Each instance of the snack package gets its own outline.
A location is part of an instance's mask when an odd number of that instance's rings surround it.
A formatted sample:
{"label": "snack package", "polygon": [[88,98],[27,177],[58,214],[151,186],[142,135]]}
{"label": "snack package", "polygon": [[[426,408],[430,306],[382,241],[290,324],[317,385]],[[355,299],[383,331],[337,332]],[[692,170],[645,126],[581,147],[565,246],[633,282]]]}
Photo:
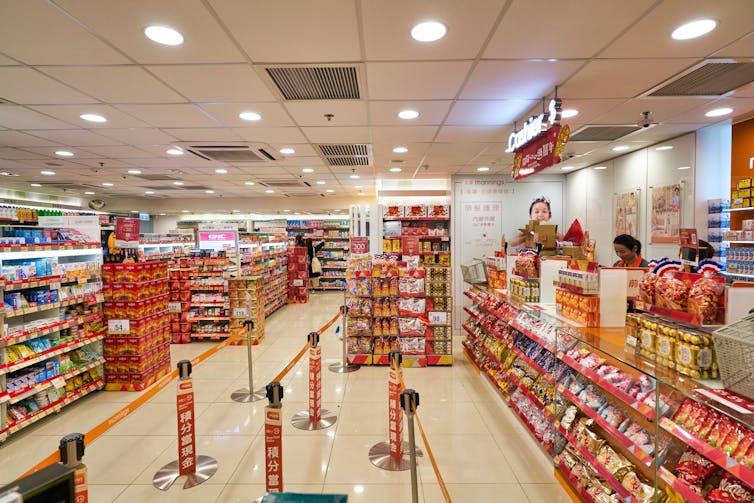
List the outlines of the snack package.
{"label": "snack package", "polygon": [[716,465],[689,447],[682,455],[679,460],[674,471],[675,475],[680,479],[686,482],[700,494],[703,487],[707,479],[718,469]]}
{"label": "snack package", "polygon": [[399,299],[399,314],[402,316],[424,316],[426,307],[426,302],[424,298],[418,298],[411,297],[407,298],[403,298]]}
{"label": "snack package", "polygon": [[655,304],[656,284],[658,277],[655,273],[648,272],[641,277],[639,281],[639,295],[642,300],[648,303]]}
{"label": "snack package", "polygon": [[699,316],[702,324],[712,324],[717,320],[718,314],[718,306],[720,298],[724,292],[724,283],[717,282],[710,278],[705,276],[697,280],[690,289],[688,299],[688,311]]}
{"label": "snack package", "polygon": [[688,302],[689,288],[683,281],[675,278],[674,271],[670,271],[666,276],[661,276],[656,283],[656,300],[659,305],[666,308],[681,311],[685,311]]}
{"label": "snack package", "polygon": [[725,473],[722,478],[718,487],[710,491],[706,497],[706,501],[712,503],[754,503],[754,491],[748,486],[728,473]]}

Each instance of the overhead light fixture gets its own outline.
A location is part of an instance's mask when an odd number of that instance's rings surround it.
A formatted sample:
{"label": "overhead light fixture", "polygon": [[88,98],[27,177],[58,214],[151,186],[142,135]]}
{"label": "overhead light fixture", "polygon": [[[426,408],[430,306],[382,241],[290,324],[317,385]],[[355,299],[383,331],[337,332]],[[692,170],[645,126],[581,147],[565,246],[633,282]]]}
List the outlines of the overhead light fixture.
{"label": "overhead light fixture", "polygon": [[314,169],[312,168],[303,168],[302,171],[304,173],[313,173],[314,171]]}
{"label": "overhead light fixture", "polygon": [[143,172],[140,170],[136,169],[132,169],[127,171],[128,174],[137,175],[141,174]]}
{"label": "overhead light fixture", "polygon": [[364,187],[361,185],[354,185],[354,188],[358,189],[362,189]]}
{"label": "overhead light fixture", "polygon": [[179,186],[183,186],[184,184],[184,182],[180,181],[177,181],[173,182],[173,185]]}
{"label": "overhead light fixture", "polygon": [[179,156],[184,155],[184,151],[180,149],[176,148],[171,148],[167,150],[166,153],[173,156]]}
{"label": "overhead light fixture", "polygon": [[400,146],[399,147],[395,147],[392,151],[395,153],[404,153],[408,152],[408,149],[406,147]]}
{"label": "overhead light fixture", "polygon": [[210,194],[212,194],[216,191],[212,190],[205,190],[205,193]]}
{"label": "overhead light fixture", "polygon": [[363,191],[358,193],[359,196],[363,196],[365,195]]}
{"label": "overhead light fixture", "polygon": [[402,119],[408,120],[417,118],[419,116],[419,112],[415,111],[416,110],[406,109],[408,110],[403,110],[398,113],[398,117]]}
{"label": "overhead light fixture", "polygon": [[218,174],[227,174],[228,172],[227,170],[222,168],[217,168],[219,169],[215,169],[215,173]]}
{"label": "overhead light fixture", "polygon": [[166,216],[166,213],[159,213],[159,216]]}
{"label": "overhead light fixture", "polygon": [[189,210],[183,210],[180,212],[185,213],[189,213]]}
{"label": "overhead light fixture", "polygon": [[49,176],[53,176],[57,173],[55,171],[47,170],[43,170],[39,172],[42,175]]}
{"label": "overhead light fixture", "polygon": [[295,150],[293,148],[289,148],[287,147],[279,150],[280,153],[286,155],[290,155],[295,154]]}
{"label": "overhead light fixture", "polygon": [[687,40],[697,38],[706,34],[714,30],[718,23],[712,19],[700,19],[681,25],[672,32],[671,37],[676,40]]}
{"label": "overhead light fixture", "polygon": [[74,153],[69,151],[63,150],[58,150],[60,151],[55,151],[55,154],[62,157],[73,157],[74,155]]}
{"label": "overhead light fixture", "polygon": [[180,45],[184,42],[184,38],[180,32],[169,27],[153,25],[145,28],[144,32],[148,39],[160,44],[173,46]]}
{"label": "overhead light fixture", "polygon": [[255,182],[251,181],[247,181],[243,183],[248,186],[252,186],[255,185]]}
{"label": "overhead light fixture", "polygon": [[605,166],[597,166],[592,169],[597,170],[604,170],[608,168]]}
{"label": "overhead light fixture", "polygon": [[95,195],[95,192],[93,191],[85,191],[84,193],[87,195]]}
{"label": "overhead light fixture", "polygon": [[656,150],[659,151],[664,151],[673,149],[673,146],[667,145],[662,146],[656,147]]}
{"label": "overhead light fixture", "polygon": [[153,191],[145,191],[146,196],[147,195],[152,195],[156,193]]}
{"label": "overhead light fixture", "polygon": [[574,167],[572,166],[562,166],[560,169],[564,171],[568,171],[574,169]]}
{"label": "overhead light fixture", "polygon": [[248,112],[243,112],[239,114],[239,117],[244,120],[249,121],[258,121],[262,119],[261,115],[255,112],[247,111]]}
{"label": "overhead light fixture", "polygon": [[321,180],[320,180],[315,183],[318,185],[325,185],[326,183],[325,181]]}
{"label": "overhead light fixture", "polygon": [[106,118],[100,115],[96,114],[83,114],[79,116],[82,119],[91,122],[99,123],[103,123],[108,122]]}
{"label": "overhead light fixture", "polygon": [[270,194],[274,193],[274,190],[270,189],[268,189],[264,191],[266,192],[264,193]]}
{"label": "overhead light fixture", "polygon": [[332,189],[327,189],[326,192],[328,193],[332,193],[335,191]]}
{"label": "overhead light fixture", "polygon": [[691,168],[690,166],[681,166],[683,167],[679,167],[676,169],[681,170],[687,170]]}
{"label": "overhead light fixture", "polygon": [[575,116],[579,114],[579,111],[575,109],[566,109],[561,111],[561,118],[570,118]]}
{"label": "overhead light fixture", "polygon": [[414,40],[421,42],[431,42],[436,41],[444,37],[447,32],[447,27],[442,23],[435,21],[427,21],[415,24],[411,31],[411,35]]}
{"label": "overhead light fixture", "polygon": [[719,108],[711,110],[705,113],[706,118],[707,117],[718,117],[723,116],[729,114],[733,112],[733,108],[723,107],[723,108]]}
{"label": "overhead light fixture", "polygon": [[397,173],[402,171],[403,170],[399,167],[391,167],[389,170],[390,172]]}
{"label": "overhead light fixture", "polygon": [[287,213],[289,213],[292,211],[289,209],[284,209],[283,211]]}
{"label": "overhead light fixture", "polygon": [[475,169],[479,172],[485,172],[489,171],[490,168],[485,166],[482,166]]}
{"label": "overhead light fixture", "polygon": [[352,179],[359,179],[360,177],[360,176],[356,174],[353,174],[349,175],[349,178]]}
{"label": "overhead light fixture", "polygon": [[102,185],[106,187],[113,187],[114,185],[113,183],[109,182],[103,182]]}
{"label": "overhead light fixture", "polygon": [[36,183],[31,183],[30,185],[33,187],[42,187],[42,184]]}
{"label": "overhead light fixture", "polygon": [[134,214],[138,214],[139,212],[139,210],[130,210],[130,213]]}
{"label": "overhead light fixture", "polygon": [[620,145],[615,147],[614,148],[613,146],[612,151],[616,152],[620,152],[629,150],[630,148],[630,146],[624,145]]}

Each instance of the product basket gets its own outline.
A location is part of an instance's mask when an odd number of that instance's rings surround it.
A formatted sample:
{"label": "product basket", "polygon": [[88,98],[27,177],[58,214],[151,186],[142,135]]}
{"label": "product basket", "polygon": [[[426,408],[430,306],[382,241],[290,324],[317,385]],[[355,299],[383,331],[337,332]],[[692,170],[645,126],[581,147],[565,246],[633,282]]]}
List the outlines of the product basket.
{"label": "product basket", "polygon": [[479,259],[475,259],[470,263],[465,265],[461,265],[463,279],[465,283],[474,284],[486,283],[488,278],[487,275],[487,271],[485,262]]}
{"label": "product basket", "polygon": [[752,356],[754,352],[754,313],[730,325],[724,327],[714,332],[714,343],[721,375],[725,388],[754,400],[754,360]]}

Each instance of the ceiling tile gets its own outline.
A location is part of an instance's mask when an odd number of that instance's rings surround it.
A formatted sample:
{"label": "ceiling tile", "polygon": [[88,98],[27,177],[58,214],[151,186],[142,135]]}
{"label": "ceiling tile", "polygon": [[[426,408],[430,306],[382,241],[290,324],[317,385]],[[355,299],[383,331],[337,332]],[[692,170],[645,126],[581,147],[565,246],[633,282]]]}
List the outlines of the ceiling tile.
{"label": "ceiling tile", "polygon": [[289,0],[285,2],[240,2],[233,0],[209,0],[212,6],[218,14],[222,22],[229,30],[254,62],[296,63],[306,61],[334,62],[339,61],[355,61],[360,59],[360,48],[355,3],[350,0],[329,0],[325,2],[312,2],[308,0]]}
{"label": "ceiling tile", "polygon": [[[665,0],[659,4],[649,13],[599,55],[606,58],[653,58],[660,54],[669,58],[706,57],[717,49],[730,43],[752,30],[751,20],[754,16],[754,4],[748,0],[732,0],[712,2],[705,0]],[[671,34],[677,27],[687,22],[703,18],[710,18],[718,20],[718,28],[707,35],[692,40],[678,41],[672,39]]]}
{"label": "ceiling tile", "polygon": [[303,132],[310,141],[314,143],[370,143],[370,135],[368,127],[346,127],[330,126],[328,127],[306,127],[302,128]]}
{"label": "ceiling tile", "polygon": [[[367,103],[360,100],[318,100],[313,102],[295,101],[286,102],[285,106],[296,123],[300,126],[364,126],[368,125],[367,114]],[[325,114],[333,114],[329,121]]]}
{"label": "ceiling tile", "polygon": [[141,68],[134,66],[74,66],[70,67],[38,67],[41,71],[79,90],[100,100],[115,103],[137,103],[186,102],[184,98],[166,86]]}
{"label": "ceiling tile", "polygon": [[444,163],[453,164],[466,164],[471,162],[485,151],[488,145],[481,143],[460,144],[444,143],[436,143],[429,149],[427,157],[432,162],[442,159]]}
{"label": "ceiling tile", "polygon": [[[754,110],[754,98],[725,98],[708,103],[705,105],[673,117],[673,123],[692,123],[709,124],[731,119],[745,118],[751,114],[751,110]],[[726,117],[715,117],[709,118],[704,115],[710,110],[724,107],[728,107],[733,109],[733,113]]]}
{"label": "ceiling tile", "polygon": [[596,60],[589,63],[558,89],[559,95],[568,97],[572,99],[585,98],[632,98],[646,91],[694,64],[695,60],[687,59],[656,59],[654,60]]}
{"label": "ceiling tile", "polygon": [[167,144],[174,142],[176,138],[158,129],[150,128],[129,128],[127,129],[109,129],[99,130],[98,133],[104,136],[115,139],[127,144],[138,145]]}
{"label": "ceiling tile", "polygon": [[32,65],[45,64],[113,64],[129,62],[125,57],[90,33],[50,2],[41,0],[25,0],[21,2],[5,2],[0,20],[0,46],[6,54]]}
{"label": "ceiling tile", "polygon": [[406,126],[386,127],[378,126],[371,128],[371,135],[373,143],[386,143],[392,146],[400,144],[404,142],[429,142],[433,140],[438,128],[437,126]]}
{"label": "ceiling tile", "polygon": [[172,128],[164,129],[164,132],[174,137],[180,141],[193,142],[224,142],[229,141],[233,142],[243,140],[234,130],[218,127],[213,128]]}
{"label": "ceiling tile", "polygon": [[484,127],[458,126],[443,126],[440,130],[436,142],[473,143],[478,143],[482,142],[487,143],[499,141],[505,141],[514,128],[510,127],[496,127],[492,126]]}
{"label": "ceiling tile", "polygon": [[265,85],[251,66],[247,64],[221,64],[217,65],[160,65],[150,66],[146,68],[190,100],[198,102],[241,102],[274,101],[275,97]]}
{"label": "ceiling tile", "polygon": [[0,67],[0,82],[2,82],[2,98],[21,104],[96,103],[95,99],[74,90],[31,68],[12,66]]}
{"label": "ceiling tile", "polygon": [[445,123],[449,125],[498,125],[509,124],[521,117],[522,113],[538,103],[538,100],[479,100],[475,101],[457,101],[454,105],[452,110]]}
{"label": "ceiling tile", "polygon": [[134,159],[141,159],[151,157],[151,155],[143,150],[128,146],[122,145],[124,146],[115,145],[117,146],[92,146],[87,148],[88,151],[95,155],[111,158]]}
{"label": "ceiling tile", "polygon": [[715,57],[750,58],[754,55],[754,33],[750,33],[714,54]]}
{"label": "ceiling tile", "polygon": [[[419,100],[409,101],[369,101],[369,108],[371,124],[375,126],[394,126],[398,125],[402,126],[407,124],[418,125],[438,125],[442,123],[453,101],[449,100],[439,101]],[[408,120],[403,120],[398,117],[398,113],[406,109],[416,110],[420,115],[416,119]]]}
{"label": "ceiling tile", "polygon": [[[92,105],[41,105],[29,107],[35,110],[74,125],[80,128],[93,129],[97,129],[145,127],[147,124],[116,108],[108,105],[98,104]],[[83,114],[96,114],[104,116],[108,121],[104,123],[100,123],[88,122],[79,116]]]}
{"label": "ceiling tile", "polygon": [[[27,159],[40,160],[49,158],[49,153],[40,154],[31,149],[7,148],[2,147],[0,150],[0,159],[7,160],[18,160]],[[4,163],[1,168],[8,168]]]}
{"label": "ceiling tile", "polygon": [[545,61],[481,61],[474,70],[461,95],[461,99],[491,99],[495,100],[520,99],[528,100],[539,99],[552,93],[555,86],[559,85],[583,64],[580,60],[551,62]]}
{"label": "ceiling tile", "polygon": [[279,143],[303,143],[307,141],[299,129],[295,127],[270,127],[268,128],[237,128],[231,129],[243,139],[248,141],[272,144]]}
{"label": "ceiling tile", "polygon": [[634,124],[642,118],[642,112],[649,111],[654,122],[678,122],[673,118],[681,114],[710,102],[709,98],[637,98],[624,103],[599,116],[592,122],[600,124]]}
{"label": "ceiling tile", "polygon": [[90,146],[86,149],[79,148],[65,147],[65,149],[70,151],[75,154],[75,157],[70,158],[62,157],[55,155],[55,151],[61,149],[61,147],[37,146],[30,147],[26,147],[25,150],[36,153],[37,155],[52,161],[55,162],[59,162],[74,163],[83,158],[100,157],[93,154],[90,150]]}
{"label": "ceiling tile", "polygon": [[[435,0],[431,2],[406,2],[402,0],[382,0],[378,2],[362,2],[362,14],[366,56],[367,60],[401,60],[474,59],[479,53],[504,3],[497,0],[479,0],[474,2],[473,9],[463,2],[455,0]],[[412,38],[410,33],[414,24],[429,19],[444,22],[448,28],[446,36],[436,42],[428,43],[418,42]]]}
{"label": "ceiling tile", "polygon": [[[243,57],[210,13],[202,4],[201,0],[163,0],[156,2],[149,0],[133,0],[126,2],[115,0],[58,0],[57,3],[103,38],[118,47],[136,61],[143,64],[174,63],[219,63],[242,62]],[[161,25],[168,26],[180,32],[184,38],[184,43],[179,46],[168,46],[154,43],[144,35],[143,30],[150,25]]]}
{"label": "ceiling tile", "polygon": [[[198,105],[223,124],[228,127],[262,128],[269,127],[288,127],[295,125],[282,106],[276,103],[232,103],[212,104],[211,103]],[[238,114],[242,112],[255,112],[261,115],[262,119],[258,121],[247,121],[240,118]]]}
{"label": "ceiling tile", "polygon": [[378,99],[390,100],[451,99],[456,96],[471,66],[470,62],[399,62],[395,63],[367,63],[367,78],[369,89],[369,98],[373,100]]}
{"label": "ceiling tile", "polygon": [[[12,147],[29,147],[58,146],[59,144],[43,138],[39,138],[31,135],[20,132],[3,130],[4,131],[0,131],[0,145]],[[53,148],[47,150],[53,151]]]}
{"label": "ceiling tile", "polygon": [[119,109],[153,126],[161,128],[196,127],[210,127],[217,126],[220,124],[204,113],[197,106],[190,104],[157,104],[153,105],[118,105]]}
{"label": "ceiling tile", "polygon": [[38,129],[67,129],[72,127],[72,125],[50,117],[24,107],[9,105],[2,105],[0,108],[0,124],[8,128],[13,129],[35,130]]}
{"label": "ceiling tile", "polygon": [[[561,58],[582,59],[592,57],[652,4],[652,0],[640,0],[629,2],[606,2],[602,0],[580,0],[576,2],[553,2],[549,0],[529,0],[521,2],[513,2],[489,43],[484,54],[484,58]],[[595,18],[601,21],[595,23]]]}
{"label": "ceiling tile", "polygon": [[83,130],[40,130],[34,132],[35,135],[44,138],[72,147],[82,147],[102,145],[116,145],[120,143],[116,140],[110,139],[93,132],[81,129]]}
{"label": "ceiling tile", "polygon": [[0,52],[0,65],[5,65],[3,66],[12,65],[18,65],[19,63],[9,57],[4,55]]}

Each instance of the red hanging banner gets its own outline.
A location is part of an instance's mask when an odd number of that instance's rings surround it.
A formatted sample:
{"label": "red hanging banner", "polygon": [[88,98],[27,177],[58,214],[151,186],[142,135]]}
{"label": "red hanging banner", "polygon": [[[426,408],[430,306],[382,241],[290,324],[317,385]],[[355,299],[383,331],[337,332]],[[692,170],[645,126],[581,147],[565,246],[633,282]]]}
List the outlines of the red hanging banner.
{"label": "red hanging banner", "polygon": [[133,218],[117,217],[115,224],[115,236],[117,240],[128,241],[139,241],[140,225],[140,220]]}
{"label": "red hanging banner", "polygon": [[560,162],[560,157],[570,136],[570,127],[566,125],[555,124],[520,147],[515,152],[513,171],[513,179],[519,180]]}
{"label": "red hanging banner", "polygon": [[396,459],[402,459],[403,455],[402,448],[402,432],[403,422],[402,420],[403,412],[400,406],[401,383],[400,376],[401,370],[395,370],[391,368],[389,371],[389,448],[390,456]]}
{"label": "red hanging banner", "polygon": [[350,254],[364,254],[369,253],[369,238],[361,236],[352,236],[350,239]]}
{"label": "red hanging banner", "polygon": [[318,422],[321,418],[321,361],[322,351],[320,346],[310,348],[309,353],[310,360],[309,365],[309,418],[312,423]]}
{"label": "red hanging banner", "polygon": [[189,379],[179,381],[177,395],[178,444],[178,455],[179,471],[180,475],[184,475],[195,472],[196,468],[194,409],[194,397],[192,381]]}
{"label": "red hanging banner", "polygon": [[265,407],[265,457],[266,491],[269,493],[279,493],[283,492],[282,453],[282,408]]}

